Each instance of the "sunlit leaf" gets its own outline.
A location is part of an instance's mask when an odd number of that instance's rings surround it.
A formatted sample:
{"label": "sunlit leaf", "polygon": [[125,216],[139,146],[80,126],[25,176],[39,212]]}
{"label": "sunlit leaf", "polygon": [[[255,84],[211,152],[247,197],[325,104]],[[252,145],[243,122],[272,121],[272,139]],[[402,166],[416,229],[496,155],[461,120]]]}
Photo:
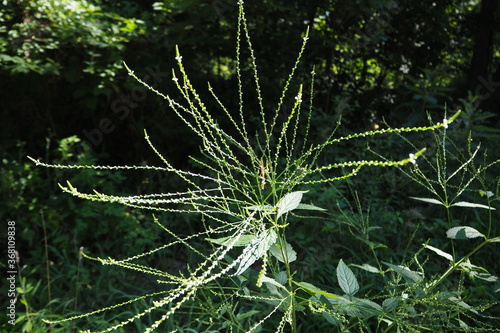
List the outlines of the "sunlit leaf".
{"label": "sunlit leaf", "polygon": [[[285,263],[286,262],[290,263],[296,260],[297,258],[297,253],[295,252],[290,244],[286,242],[283,249],[281,248],[276,244],[272,245],[269,252],[281,262]],[[284,253],[285,255],[287,260],[286,261],[283,255]]]}
{"label": "sunlit leaf", "polygon": [[[207,241],[220,245],[228,246],[233,242],[234,238],[234,236],[227,236],[229,237],[225,237],[216,239],[206,238]],[[234,246],[244,246],[250,243],[256,236],[256,235],[251,234],[253,235],[244,235],[239,238],[233,245]]]}
{"label": "sunlit leaf", "polygon": [[467,226],[458,226],[448,230],[446,233],[448,238],[455,239],[467,239],[481,237],[485,237],[484,235],[475,229]]}
{"label": "sunlit leaf", "polygon": [[317,211],[326,211],[326,209],[309,204],[299,204],[296,209],[310,210]]}
{"label": "sunlit leaf", "polygon": [[235,275],[240,275],[256,261],[260,259],[269,249],[277,240],[277,236],[276,232],[272,229],[268,229],[255,236],[248,245],[244,248],[243,252],[240,257],[240,262]]}
{"label": "sunlit leaf", "polygon": [[428,249],[433,251],[439,255],[449,260],[449,261],[453,261],[453,257],[449,254],[439,249],[429,245],[425,245],[424,243],[424,247]]}
{"label": "sunlit leaf", "polygon": [[366,271],[373,273],[380,273],[379,269],[378,269],[375,267],[365,263],[365,264],[362,265],[352,264],[352,266],[357,267]]}
{"label": "sunlit leaf", "polygon": [[309,192],[307,191],[296,191],[287,194],[279,201],[278,205],[277,216],[278,218],[284,214],[293,210],[297,208],[299,205],[302,199],[303,194]]}
{"label": "sunlit leaf", "polygon": [[250,206],[246,207],[247,210],[254,211],[271,211],[275,208],[273,206],[269,205],[263,205],[261,206]]}
{"label": "sunlit leaf", "polygon": [[480,204],[473,203],[461,201],[461,202],[454,203],[452,206],[465,207],[476,208],[480,208],[492,210],[496,210],[495,208],[488,206]]}
{"label": "sunlit leaf", "polygon": [[328,298],[338,298],[340,297],[336,295],[322,290],[311,284],[306,282],[295,282],[294,280],[294,283],[302,288],[307,292],[311,294],[315,294],[322,295]]}
{"label": "sunlit leaf", "polygon": [[340,287],[345,293],[352,296],[356,294],[359,290],[359,285],[357,280],[354,274],[350,268],[344,263],[341,258],[337,267],[337,276]]}
{"label": "sunlit leaf", "polygon": [[436,199],[430,198],[411,197],[409,197],[412,199],[421,201],[433,204],[439,205],[443,205],[444,204],[440,201]]}

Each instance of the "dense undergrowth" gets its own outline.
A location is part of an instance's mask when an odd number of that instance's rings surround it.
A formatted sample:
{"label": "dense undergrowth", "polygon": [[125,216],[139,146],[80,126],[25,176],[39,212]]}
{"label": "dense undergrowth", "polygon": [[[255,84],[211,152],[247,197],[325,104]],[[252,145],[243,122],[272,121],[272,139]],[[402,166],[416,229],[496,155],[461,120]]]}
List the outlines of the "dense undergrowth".
{"label": "dense undergrowth", "polygon": [[[149,86],[154,93],[166,100],[169,106],[200,141],[200,153],[191,157],[189,167],[176,168],[155,148],[154,139],[145,134],[146,142],[159,158],[155,165],[99,166],[90,151],[80,148],[77,136],[59,142],[60,159],[50,164],[33,157],[33,163],[47,168],[32,170],[32,164],[18,164],[17,169],[28,168],[31,178],[46,172],[68,194],[50,198],[65,206],[64,215],[47,205],[39,212],[31,212],[29,217],[41,221],[41,230],[21,230],[47,250],[46,263],[20,268],[20,298],[26,309],[18,318],[18,327],[28,332],[67,331],[112,332],[254,332],[365,331],[369,332],[474,331],[495,331],[500,325],[497,251],[500,235],[495,222],[500,194],[499,159],[490,160],[488,152],[473,136],[467,122],[476,110],[446,114],[422,127],[392,128],[387,123],[364,133],[349,133],[340,122],[318,128],[321,116],[314,113],[313,84],[297,85],[291,83],[307,41],[307,31],[297,61],[283,87],[283,92],[274,110],[264,110],[257,67],[242,4],[240,4],[236,61],[238,110],[228,110],[208,86],[225,119],[214,118],[191,84],[178,50],[176,56],[178,70],[173,72],[173,83],[185,99],[179,101]],[[244,75],[254,79],[257,110],[243,106],[241,83]],[[51,272],[43,283],[26,278],[46,269]],[[250,59],[239,58],[245,41]],[[135,194],[128,193],[127,179],[135,182]],[[64,246],[63,235],[72,234],[71,246]],[[128,70],[142,85],[147,85]]]}

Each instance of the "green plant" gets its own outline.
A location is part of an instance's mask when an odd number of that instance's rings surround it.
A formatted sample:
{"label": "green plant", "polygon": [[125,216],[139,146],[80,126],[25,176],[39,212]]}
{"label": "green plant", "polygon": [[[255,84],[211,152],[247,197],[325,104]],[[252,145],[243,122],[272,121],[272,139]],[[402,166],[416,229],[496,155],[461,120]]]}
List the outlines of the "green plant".
{"label": "green plant", "polygon": [[[159,218],[154,218],[157,228],[164,231],[165,244],[124,259],[94,257],[84,253],[86,258],[108,265],[116,266],[155,276],[163,289],[92,312],[60,320],[47,321],[54,324],[94,316],[126,306],[135,306],[134,312],[111,320],[108,328],[95,328],[98,333],[124,329],[126,325],[134,323],[146,333],[160,329],[170,331],[266,331],[270,325],[275,332],[300,331],[305,313],[319,314],[328,323],[343,331],[351,329],[413,331],[450,327],[450,318],[455,314],[474,313],[477,309],[463,302],[457,293],[435,291],[453,271],[464,267],[465,260],[454,261],[448,270],[428,283],[424,281],[422,265],[417,258],[424,248],[434,249],[427,244],[414,255],[408,264],[396,264],[379,260],[374,247],[370,247],[378,267],[367,264],[353,266],[378,275],[383,281],[376,294],[360,291],[365,288],[342,258],[334,268],[339,291],[327,290],[301,278],[297,262],[300,255],[288,240],[294,234],[295,224],[317,213],[319,219],[326,210],[308,202],[307,194],[315,185],[347,180],[357,175],[363,167],[395,167],[416,165],[417,158],[423,156],[425,149],[414,149],[407,158],[396,160],[350,160],[321,164],[321,158],[328,147],[351,140],[388,134],[417,133],[445,128],[458,117],[459,112],[442,122],[423,127],[378,129],[374,131],[336,137],[335,129],[321,144],[310,141],[313,85],[310,89],[309,107],[304,106],[302,84],[294,94],[288,90],[308,38],[307,31],[296,62],[283,87],[280,99],[272,112],[264,111],[257,68],[243,7],[240,1],[236,52],[239,109],[235,112],[228,110],[208,85],[210,91],[224,113],[229,127],[223,127],[206,107],[188,78],[178,49],[176,54],[180,75],[173,71],[173,81],[185,100],[181,103],[147,85],[129,70],[131,76],[166,100],[170,107],[200,141],[201,155],[190,159],[197,166],[191,170],[176,168],[157,150],[147,134],[145,138],[164,166],[110,166],[49,164],[32,159],[37,165],[61,169],[102,171],[144,170],[170,173],[186,183],[188,187],[174,192],[129,196],[106,194],[96,190],[86,193],[69,182],[61,188],[66,192],[83,199],[100,202],[121,204],[133,208],[186,215],[199,223],[188,231],[176,231]],[[243,66],[240,57],[242,38],[247,41],[251,67],[249,75],[253,76],[256,91],[260,128],[253,135],[245,119],[252,110],[244,110],[242,91]],[[175,247],[182,247],[189,255],[184,257],[186,265],[174,273],[143,264],[144,258]],[[362,219],[350,224],[362,234],[370,233],[368,220]],[[470,237],[468,226],[448,231],[451,238]],[[498,238],[489,238],[489,233],[483,245],[468,254],[467,258],[487,243],[497,242]],[[285,100],[294,98],[290,111],[284,111]],[[421,271],[410,270],[410,264],[416,265]],[[350,215],[345,213],[344,218],[349,224]],[[362,206],[356,197],[356,206]]]}

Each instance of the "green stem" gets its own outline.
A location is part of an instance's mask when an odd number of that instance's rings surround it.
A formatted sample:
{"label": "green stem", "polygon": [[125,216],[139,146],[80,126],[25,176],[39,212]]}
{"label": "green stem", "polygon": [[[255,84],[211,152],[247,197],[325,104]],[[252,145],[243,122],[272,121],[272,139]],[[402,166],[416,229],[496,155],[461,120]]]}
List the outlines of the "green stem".
{"label": "green stem", "polygon": [[427,292],[430,293],[433,289],[439,285],[454,271],[465,261],[470,258],[470,257],[484,246],[490,242],[487,238],[485,241],[484,241],[471,251],[471,252],[455,263],[451,265],[441,277],[430,285],[427,289]]}

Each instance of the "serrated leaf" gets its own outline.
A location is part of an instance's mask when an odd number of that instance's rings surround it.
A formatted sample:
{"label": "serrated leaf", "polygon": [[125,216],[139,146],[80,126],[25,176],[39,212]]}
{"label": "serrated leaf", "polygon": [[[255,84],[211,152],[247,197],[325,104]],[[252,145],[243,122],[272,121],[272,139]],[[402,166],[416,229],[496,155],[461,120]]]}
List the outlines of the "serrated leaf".
{"label": "serrated leaf", "polygon": [[357,267],[366,271],[373,273],[380,273],[380,272],[376,267],[369,265],[365,263],[366,264],[361,265],[353,264],[351,266]]}
{"label": "serrated leaf", "polygon": [[475,229],[467,226],[457,226],[459,227],[454,227],[450,229],[446,232],[448,238],[461,240],[464,239],[468,239],[480,237],[485,237],[484,235]]}
{"label": "serrated leaf", "polygon": [[325,318],[327,322],[335,326],[339,326],[341,322],[340,318],[342,317],[338,316],[340,317],[335,317],[331,314],[328,312],[324,311],[320,314]]}
{"label": "serrated leaf", "polygon": [[440,201],[436,199],[430,198],[413,197],[409,197],[412,199],[421,201],[433,204],[439,205],[443,205],[444,204]]}
{"label": "serrated leaf", "polygon": [[[219,245],[228,246],[233,242],[234,236],[227,236],[229,237],[224,237],[216,239],[206,238],[206,240],[212,243],[218,244]],[[253,238],[257,237],[253,234],[251,235],[243,235],[235,242],[233,246],[244,246],[250,243]]]}
{"label": "serrated leaf", "polygon": [[302,199],[303,194],[309,192],[307,191],[296,191],[287,194],[279,201],[278,205],[277,216],[278,218],[284,214],[293,210],[297,208],[299,205]]}
{"label": "serrated leaf", "polygon": [[394,310],[399,305],[400,299],[398,298],[387,298],[389,299],[385,299],[382,304],[382,307],[385,312],[390,312]]}
{"label": "serrated leaf", "polygon": [[337,277],[340,288],[348,295],[352,296],[356,294],[359,290],[359,285],[357,280],[354,274],[350,268],[344,263],[341,258],[337,267]]}
{"label": "serrated leaf", "polygon": [[[297,259],[297,254],[289,243],[285,242],[285,245],[283,250],[276,244],[273,245],[270,249],[270,253],[281,262],[285,263],[286,262],[291,263]],[[283,251],[284,252],[287,259],[285,262],[285,260],[283,255]]]}
{"label": "serrated leaf", "polygon": [[[287,288],[274,279],[265,276],[262,278],[262,282],[266,284],[267,289],[273,294],[279,297],[283,297],[284,294],[288,293]],[[280,292],[279,289],[280,289],[286,292],[284,293]]]}
{"label": "serrated leaf", "polygon": [[272,229],[267,229],[252,239],[250,243],[244,248],[243,252],[240,256],[240,262],[236,272],[234,275],[240,275],[256,261],[260,259],[269,249],[277,240],[277,236],[276,232]]}
{"label": "serrated leaf", "polygon": [[299,204],[296,209],[310,210],[317,211],[325,211],[328,210],[314,205],[308,204]]}
{"label": "serrated leaf", "polygon": [[473,203],[461,201],[461,202],[454,203],[452,206],[464,207],[477,208],[481,208],[491,210],[496,210],[495,208],[480,204]]}
{"label": "serrated leaf", "polygon": [[424,243],[424,247],[428,249],[433,251],[439,255],[449,260],[449,261],[453,261],[453,257],[449,254],[439,249],[429,245],[425,245]]}
{"label": "serrated leaf", "polygon": [[402,275],[406,282],[414,284],[419,282],[422,281],[423,277],[419,274],[418,273],[413,271],[406,267],[398,265],[391,264],[386,262],[382,262],[389,267],[394,271],[399,274]]}

